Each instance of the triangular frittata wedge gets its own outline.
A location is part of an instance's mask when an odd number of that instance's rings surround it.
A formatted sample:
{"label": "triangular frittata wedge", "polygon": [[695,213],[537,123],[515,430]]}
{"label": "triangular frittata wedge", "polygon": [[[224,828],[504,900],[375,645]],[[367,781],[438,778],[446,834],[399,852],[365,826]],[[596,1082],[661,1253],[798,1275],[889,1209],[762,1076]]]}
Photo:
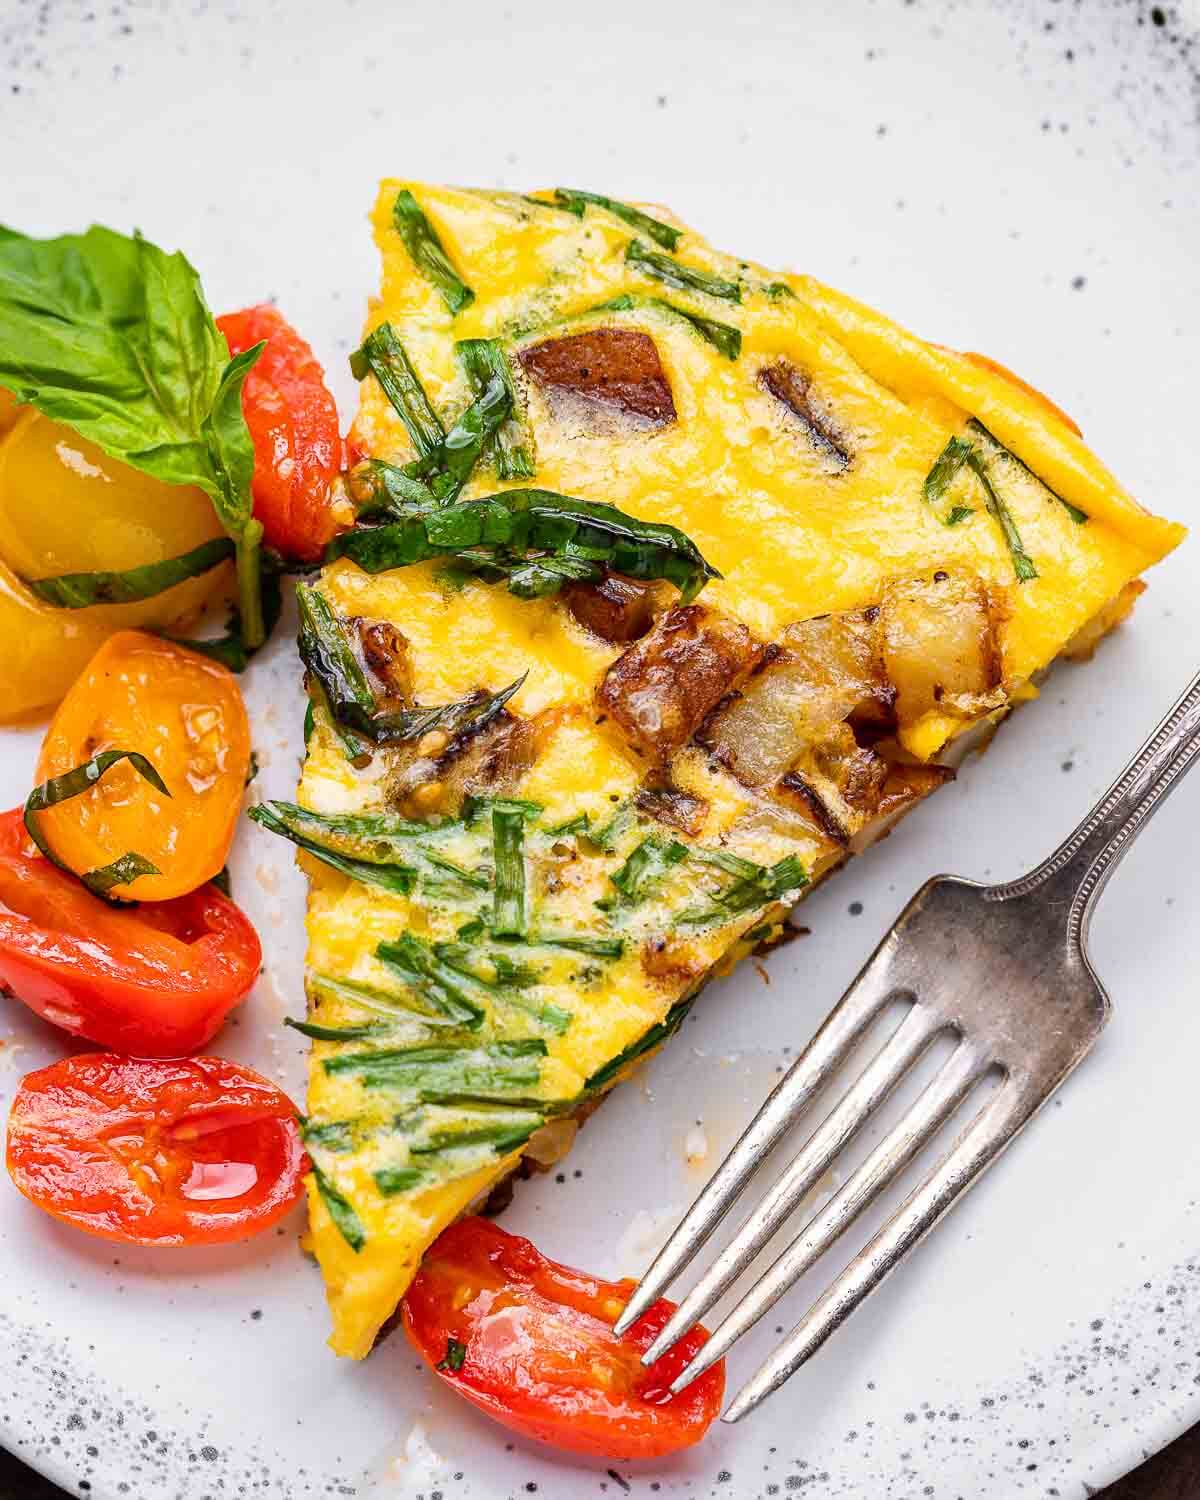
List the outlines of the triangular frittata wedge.
{"label": "triangular frittata wedge", "polygon": [[355,366],[363,385],[343,499],[359,522],[300,600],[311,719],[298,804],[268,807],[262,819],[300,844],[310,880],[307,1029],[313,1038],[307,1124],[313,1246],[327,1283],[337,1353],[366,1355],[436,1234],[506,1178],[525,1152],[544,1165],[568,1148],[579,1117],[674,1031],[707,977],[776,933],[789,903],[951,775],[944,765],[966,731],[998,720],[1057,655],[1095,637],[1129,610],[1141,572],[1177,544],[1183,530],[1143,511],[1115,482],[1058,409],[993,362],[930,345],[805,275],[782,275],[718,252],[668,213],[569,190],[523,195],[384,182],[373,220],[385,274]]}

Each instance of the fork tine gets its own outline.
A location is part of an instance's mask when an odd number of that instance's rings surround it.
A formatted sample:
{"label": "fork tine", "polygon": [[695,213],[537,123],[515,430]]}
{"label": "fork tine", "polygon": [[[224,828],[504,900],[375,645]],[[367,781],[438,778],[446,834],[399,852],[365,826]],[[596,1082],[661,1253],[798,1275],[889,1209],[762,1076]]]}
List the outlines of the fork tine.
{"label": "fork tine", "polygon": [[723,1355],[823,1254],[868,1205],[888,1186],[936,1131],[955,1113],[967,1093],[989,1069],[988,1055],[962,1042],[904,1117],[873,1150],[831,1200],[811,1218],[791,1245],[779,1256],[756,1285],[715,1330],[692,1361],[672,1383],[671,1389],[676,1395]]}
{"label": "fork tine", "polygon": [[613,1328],[621,1335],[660,1297],[678,1273],[692,1261],[780,1139],[886,1002],[904,987],[889,975],[886,938],[801,1054],[780,1081],[647,1270]]}
{"label": "fork tine", "polygon": [[934,1020],[918,1002],[825,1119],[815,1129],[778,1182],[740,1226],[737,1233],[681,1303],[642,1358],[643,1364],[652,1364],[688,1331],[722,1296],[823,1175],[836,1156],[912,1066],[945,1024]]}
{"label": "fork tine", "polygon": [[992,1162],[1035,1111],[1040,1101],[1036,1093],[1022,1088],[1010,1079],[967,1126],[951,1149],[868,1244],[820,1296],[781,1345],[741,1389],[722,1419],[733,1424],[749,1414],[807,1361],[908,1252],[932,1229],[952,1204]]}

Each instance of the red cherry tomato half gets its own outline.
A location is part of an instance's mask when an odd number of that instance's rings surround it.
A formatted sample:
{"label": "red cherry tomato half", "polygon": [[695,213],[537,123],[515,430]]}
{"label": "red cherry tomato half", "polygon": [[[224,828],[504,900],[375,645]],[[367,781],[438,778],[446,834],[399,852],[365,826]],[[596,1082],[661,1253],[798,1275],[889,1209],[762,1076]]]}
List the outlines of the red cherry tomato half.
{"label": "red cherry tomato half", "polygon": [[210,883],[173,900],[121,907],[104,902],[33,849],[18,809],[0,815],[0,985],[48,1021],[74,1034],[113,1048],[148,1055],[177,1055],[198,1049],[213,1036],[230,1010],[246,997],[261,967],[262,953],[256,930],[237,906]]}
{"label": "red cherry tomato half", "polygon": [[336,405],[326,386],[322,368],[308,345],[274,306],[260,305],[216,319],[234,356],[264,340],[267,345],[247,376],[243,390],[243,412],[254,444],[255,464],[253,487],[254,514],[263,523],[266,542],[288,557],[315,562],[334,533],[335,525],[330,503],[329,484],[341,467],[342,449]]}
{"label": "red cherry tomato half", "polygon": [[675,1309],[673,1303],[661,1299],[620,1339],[611,1328],[634,1289],[634,1281],[607,1282],[549,1260],[529,1241],[509,1234],[482,1218],[467,1218],[448,1228],[429,1250],[403,1301],[403,1323],[415,1348],[449,1385],[498,1422],[524,1435],[573,1452],[612,1459],[656,1458],[697,1443],[718,1414],[724,1391],[724,1364],[719,1361],[676,1397],[668,1387],[709,1336],[698,1327],[647,1370],[639,1360]]}
{"label": "red cherry tomato half", "polygon": [[127,1243],[161,1246],[219,1243],[249,1238],[276,1223],[300,1198],[306,1162],[294,1106],[278,1089],[249,1068],[214,1057],[155,1061],[96,1052],[68,1058],[25,1077],[14,1101],[8,1123],[7,1167],[17,1188],[41,1210],[92,1235]]}

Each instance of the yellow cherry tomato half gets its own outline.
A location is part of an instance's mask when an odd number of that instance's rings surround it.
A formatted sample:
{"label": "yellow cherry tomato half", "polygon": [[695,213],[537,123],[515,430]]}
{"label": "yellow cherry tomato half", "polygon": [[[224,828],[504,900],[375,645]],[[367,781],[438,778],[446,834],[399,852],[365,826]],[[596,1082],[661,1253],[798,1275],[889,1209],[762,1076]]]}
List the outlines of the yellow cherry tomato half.
{"label": "yellow cherry tomato half", "polygon": [[181,555],[221,532],[210,502],[201,490],[161,482],[109,457],[69,429],[28,408],[18,409],[15,422],[5,434],[7,392],[0,391],[0,628],[0,720],[18,719],[57,702],[102,642],[116,630],[146,626],[183,633],[200,614],[209,600],[230,586],[231,564],[225,564],[143,601],[68,610],[42,604],[20,581],[62,574],[126,569]]}
{"label": "yellow cherry tomato half", "polygon": [[236,678],[223,666],[173,643],[134,630],[113,635],[99,650],[62,701],[47,730],[36,773],[39,783],[67,772],[105,749],[138,750],[154,764],[171,796],[163,796],[126,762],[116,763],[91,789],[38,814],[53,854],[80,875],[135,851],[160,870],[113,889],[117,897],[149,901],[173,899],[199,887],[223,869],[234,834],[250,760],[249,725]]}

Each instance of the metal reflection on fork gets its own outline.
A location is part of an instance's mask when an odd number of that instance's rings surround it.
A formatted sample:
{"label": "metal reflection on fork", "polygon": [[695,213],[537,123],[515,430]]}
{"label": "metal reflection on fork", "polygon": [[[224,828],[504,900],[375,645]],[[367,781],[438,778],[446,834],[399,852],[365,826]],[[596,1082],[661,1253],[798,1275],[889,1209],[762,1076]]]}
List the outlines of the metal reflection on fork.
{"label": "metal reflection on fork", "polygon": [[734,1423],[752,1411],[807,1361],[1002,1151],[1089,1051],[1109,1018],[1110,1003],[1087,958],[1087,930],[1096,899],[1120,858],[1200,752],[1200,674],[1100,801],[1056,852],[1022,879],[991,887],[944,875],[932,879],[915,895],[796,1062],[781,1080],[647,1271],[615,1327],[622,1333],[661,1295],[707,1242],[766,1158],[886,1006],[899,999],[911,1004],[908,1013],[685,1298],[643,1357],[648,1365],[668,1350],[719,1300],[816,1185],[857,1132],[939,1035],[956,1039],[953,1052],[924,1092],[720,1324],[671,1387],[680,1391],[720,1357],[805,1273],[950,1119],[987,1073],[999,1072],[1001,1084],[964,1127],[952,1147],[824,1292],[728,1407],[723,1420]]}

